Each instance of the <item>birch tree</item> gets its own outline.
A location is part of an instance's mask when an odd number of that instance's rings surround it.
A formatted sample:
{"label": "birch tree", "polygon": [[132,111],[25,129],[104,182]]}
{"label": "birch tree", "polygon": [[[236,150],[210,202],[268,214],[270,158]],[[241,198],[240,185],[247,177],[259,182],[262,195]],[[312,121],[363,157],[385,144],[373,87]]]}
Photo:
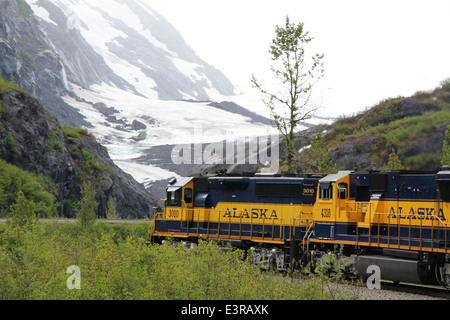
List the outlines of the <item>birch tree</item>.
{"label": "birch tree", "polygon": [[262,100],[269,107],[276,126],[278,130],[283,137],[286,144],[285,152],[286,156],[286,163],[289,173],[295,173],[294,162],[297,152],[294,143],[296,135],[296,131],[302,122],[310,117],[318,109],[318,105],[314,104],[311,99],[313,88],[319,79],[323,77],[324,73],[323,60],[324,54],[315,54],[310,57],[306,55],[305,48],[313,39],[305,29],[303,23],[291,23],[287,15],[284,27],[277,26],[275,32],[275,37],[272,41],[269,52],[274,63],[270,69],[274,74],[278,90],[272,91],[267,89],[252,75],[252,86],[269,98]]}

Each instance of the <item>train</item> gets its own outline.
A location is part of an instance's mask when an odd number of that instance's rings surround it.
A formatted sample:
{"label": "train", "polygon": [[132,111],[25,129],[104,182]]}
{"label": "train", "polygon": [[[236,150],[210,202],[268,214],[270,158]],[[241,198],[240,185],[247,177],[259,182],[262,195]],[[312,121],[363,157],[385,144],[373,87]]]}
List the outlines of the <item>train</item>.
{"label": "train", "polygon": [[399,170],[383,171],[342,171],[324,176],[314,175],[291,176],[255,174],[237,176],[226,174],[212,176],[186,177],[170,180],[166,190],[167,199],[162,199],[155,209],[151,242],[160,243],[168,239],[183,243],[187,248],[201,239],[208,240],[251,251],[254,264],[279,270],[289,270],[309,263],[318,264],[326,256],[333,255],[340,259],[345,259],[345,275],[350,278],[369,277],[370,266],[378,266],[381,279],[397,282],[450,286],[450,168],[444,167],[432,172]]}

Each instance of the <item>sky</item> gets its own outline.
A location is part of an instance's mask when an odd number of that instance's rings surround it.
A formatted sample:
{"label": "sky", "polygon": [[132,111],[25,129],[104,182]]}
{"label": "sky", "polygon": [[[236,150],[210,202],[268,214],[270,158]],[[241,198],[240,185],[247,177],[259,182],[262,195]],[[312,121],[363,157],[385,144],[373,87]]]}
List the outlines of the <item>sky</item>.
{"label": "sky", "polygon": [[376,1],[358,0],[279,0],[275,1],[261,0],[144,0],[155,10],[165,17],[181,34],[194,51],[205,61],[223,72],[239,90],[248,91],[251,87],[250,79],[253,73],[261,82],[270,83],[275,78],[270,70],[271,62],[269,48],[277,25],[283,26],[287,14],[293,23],[303,22],[306,30],[315,38],[306,48],[307,54],[324,53],[325,76],[316,87],[315,92],[321,102],[323,115],[350,115],[370,107],[387,98],[411,95],[419,91],[427,91],[439,86],[441,81],[450,77],[450,0],[380,0]]}

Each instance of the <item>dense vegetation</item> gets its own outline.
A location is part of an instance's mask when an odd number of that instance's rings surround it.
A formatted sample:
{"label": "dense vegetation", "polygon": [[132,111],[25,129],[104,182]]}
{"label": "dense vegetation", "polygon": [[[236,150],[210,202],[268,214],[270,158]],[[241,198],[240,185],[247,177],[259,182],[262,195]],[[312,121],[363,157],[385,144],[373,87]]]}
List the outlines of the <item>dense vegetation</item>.
{"label": "dense vegetation", "polygon": [[12,205],[16,203],[19,197],[19,193],[26,197],[33,207],[35,213],[41,217],[52,217],[56,215],[55,197],[51,192],[53,190],[53,185],[51,181],[43,176],[42,175],[38,176],[32,173],[23,170],[0,159],[0,217],[7,217],[10,211],[11,211]]}
{"label": "dense vegetation", "polygon": [[11,78],[10,81],[5,80],[4,78],[0,77],[0,94],[2,94],[6,92],[9,92],[13,90],[21,90],[15,81],[14,77]]}
{"label": "dense vegetation", "polygon": [[[85,300],[96,299],[175,299],[179,300],[190,299],[342,299],[355,298],[356,293],[328,285],[328,278],[318,276],[305,281],[275,273],[262,272],[246,260],[242,251],[222,252],[216,244],[203,241],[190,250],[168,244],[146,246],[145,241],[149,223],[111,225],[103,222],[97,222],[84,232],[78,223],[65,224],[32,222],[19,225],[9,221],[5,224],[0,224],[0,299],[28,300],[37,299],[81,299]],[[72,273],[67,273],[68,266],[78,266],[80,271],[80,289],[69,289],[68,282]]]}

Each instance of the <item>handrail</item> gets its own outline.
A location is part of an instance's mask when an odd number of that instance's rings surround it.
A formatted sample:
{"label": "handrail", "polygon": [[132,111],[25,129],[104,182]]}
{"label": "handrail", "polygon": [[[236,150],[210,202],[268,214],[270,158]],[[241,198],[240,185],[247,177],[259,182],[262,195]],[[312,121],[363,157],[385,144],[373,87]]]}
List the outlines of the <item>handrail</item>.
{"label": "handrail", "polygon": [[[423,228],[431,228],[431,237],[426,241],[430,241],[430,248],[433,252],[436,249],[434,245],[436,228],[442,228],[446,229],[450,223],[441,219],[438,215],[432,214],[420,217],[414,214],[400,214],[380,212],[374,212],[369,219],[369,230],[371,225],[375,224],[374,218],[372,222],[372,217],[378,216],[377,241],[376,245],[379,245],[381,233],[380,226],[381,222],[380,216],[385,216],[387,219],[387,243],[388,247],[394,246],[391,243],[391,236],[390,231],[393,224],[392,219],[396,219],[395,224],[397,227],[397,238],[398,236],[396,247],[401,247],[401,237],[400,228],[403,227],[408,228],[408,247],[412,248],[411,232],[412,228],[416,227],[419,228],[419,247],[421,251],[423,248]],[[444,233],[445,237],[445,245],[444,249],[447,253],[447,229]],[[431,222],[429,226],[423,224],[424,220],[430,220]],[[412,219],[420,220],[420,222],[416,224],[412,224]],[[371,242],[371,236],[369,231],[369,245]],[[408,222],[404,221],[406,223],[401,223],[401,220],[408,220]]]}
{"label": "handrail", "polygon": [[[356,244],[360,243],[359,228],[368,228],[368,242],[363,242],[373,246],[386,245],[390,247],[413,247],[412,230],[417,227],[420,250],[426,243],[426,248],[433,250],[443,250],[435,242],[444,240],[444,249],[446,253],[448,249],[447,239],[449,230],[445,230],[443,239],[437,237],[437,229],[447,229],[450,223],[438,216],[439,212],[419,215],[412,213],[376,212],[374,203],[370,202],[348,203],[348,212],[356,213],[359,221],[364,222],[362,226],[356,225]],[[276,241],[292,239],[296,226],[308,226],[302,240],[303,250],[307,246],[309,247],[310,239],[313,235],[314,221],[307,220],[303,221],[303,213],[296,213],[294,217],[285,218],[281,216],[276,219],[265,218],[256,219],[251,214],[248,220],[243,213],[249,213],[245,210],[236,211],[234,216],[222,217],[224,210],[212,208],[205,208],[203,219],[208,222],[206,234],[210,237],[210,219],[212,215],[218,213],[218,226],[216,232],[220,238],[221,223],[228,223],[228,232],[225,231],[224,237],[231,237],[231,226],[232,220],[239,225],[238,237],[242,238],[249,230],[243,231],[243,225],[250,225],[249,239],[254,239],[254,225],[262,225],[262,235],[255,238]],[[195,208],[188,208],[184,200],[181,200],[181,227],[183,227],[183,221],[187,221],[186,230],[189,235],[189,224],[187,220],[192,210],[192,216],[189,221],[197,222],[197,228],[191,232],[199,234],[200,228],[201,210],[196,212]],[[154,207],[156,220],[164,218],[164,212],[156,212],[162,202],[167,199],[160,199],[157,207]],[[431,229],[431,235],[424,239],[424,228]],[[382,224],[387,224],[387,234],[382,231]],[[272,231],[271,237],[267,237],[266,233],[270,227]],[[275,236],[278,226],[279,234]],[[392,234],[396,229],[398,234]]]}
{"label": "handrail", "polygon": [[[158,205],[155,207],[153,207],[154,218],[160,218],[162,217],[157,217],[158,212],[155,211],[159,209],[157,208],[160,208],[161,201],[165,201],[164,202],[168,199],[161,199],[158,201]],[[160,212],[158,213],[160,214],[164,214],[164,211]]]}
{"label": "handrail", "polygon": [[[242,210],[234,212],[239,216],[233,216],[223,217],[223,210],[210,208],[212,209],[207,209],[211,218],[211,214],[218,213],[218,220],[217,235],[220,239],[221,230],[223,233],[224,229],[220,225],[225,223],[225,228],[229,229],[225,233],[224,237],[231,237],[231,224],[233,219],[239,219],[234,223],[239,224],[239,230],[238,237],[241,238],[243,232],[241,227],[245,224],[250,224],[250,233],[249,235],[250,239],[254,238],[253,234],[254,226],[257,225],[262,225],[262,232],[261,239],[268,239],[265,234],[268,228],[271,228],[272,233],[270,237],[271,241],[282,240],[285,233],[284,227],[290,225],[286,223],[287,219],[282,217],[276,218],[278,219],[264,218],[255,220],[253,216],[249,217],[250,221],[245,221],[242,214],[246,211]],[[200,212],[195,212],[195,208],[189,208],[184,205],[181,208],[180,222],[182,227],[184,222],[187,222],[187,218],[191,210],[193,213],[192,220],[197,222],[196,234],[200,234],[199,230],[200,218]],[[208,218],[207,230],[206,233],[208,237],[211,234],[210,225],[210,219]],[[279,227],[279,235],[275,236],[276,227]],[[187,224],[187,234],[191,233]],[[270,222],[267,220],[273,220]]]}
{"label": "handrail", "polygon": [[311,232],[312,227],[314,226],[314,222],[312,222],[308,228],[303,238],[302,243],[302,248],[304,252],[305,246],[305,242],[307,242],[307,249],[309,252],[309,240],[313,232]]}

